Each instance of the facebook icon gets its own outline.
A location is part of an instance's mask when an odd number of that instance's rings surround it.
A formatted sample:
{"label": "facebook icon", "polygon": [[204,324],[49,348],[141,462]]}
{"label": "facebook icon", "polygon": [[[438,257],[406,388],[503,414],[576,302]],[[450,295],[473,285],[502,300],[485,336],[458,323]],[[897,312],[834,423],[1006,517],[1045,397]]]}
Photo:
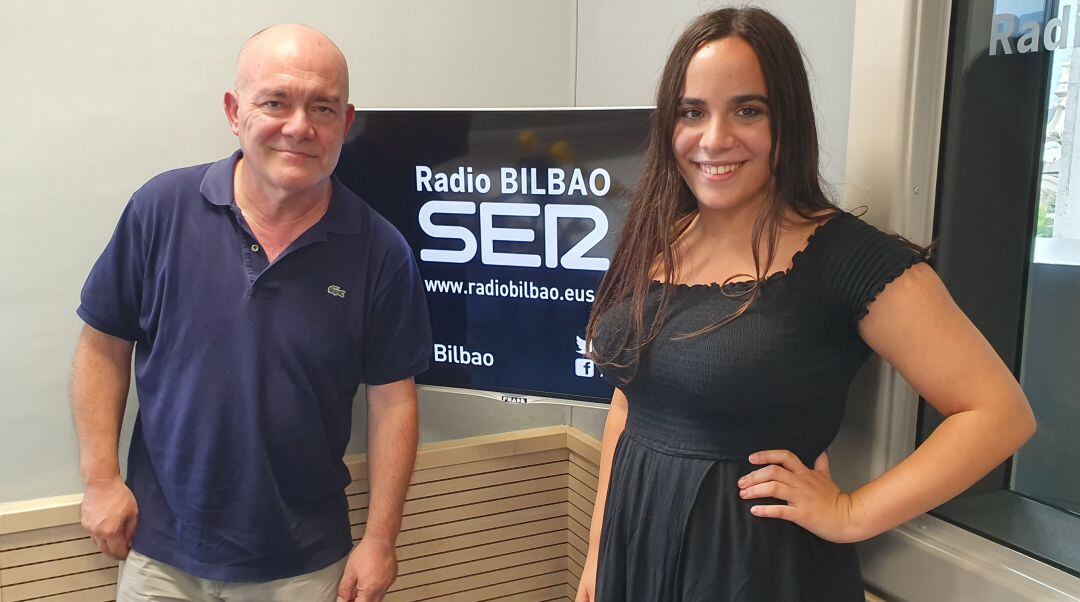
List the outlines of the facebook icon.
{"label": "facebook icon", "polygon": [[584,377],[588,378],[593,377],[595,370],[594,362],[592,360],[585,358],[578,358],[575,362],[575,374],[580,377]]}

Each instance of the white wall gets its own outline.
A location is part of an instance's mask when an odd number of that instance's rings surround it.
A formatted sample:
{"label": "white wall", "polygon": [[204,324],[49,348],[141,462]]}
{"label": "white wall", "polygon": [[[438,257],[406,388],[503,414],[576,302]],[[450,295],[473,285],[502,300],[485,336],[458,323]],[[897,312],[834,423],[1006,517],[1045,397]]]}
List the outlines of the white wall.
{"label": "white wall", "polygon": [[[0,154],[0,372],[0,503],[80,491],[68,393],[71,354],[81,324],[74,313],[81,285],[132,191],[157,172],[225,157],[236,146],[221,112],[221,95],[231,81],[236,52],[247,35],[275,22],[299,21],[323,30],[340,45],[351,63],[354,102],[361,107],[469,107],[651,105],[656,78],[671,42],[692,16],[722,3],[595,0],[458,0],[452,3],[411,0],[330,1],[300,6],[294,2],[111,2],[6,0],[0,7],[0,57],[3,61]],[[803,44],[814,74],[827,179],[839,186],[844,178],[855,0],[775,0],[760,3],[786,18]],[[605,412],[561,406],[505,406],[494,401],[424,394],[421,403],[421,431],[424,442],[538,426],[572,423],[599,437]],[[355,449],[363,449],[363,396],[357,406]]]}

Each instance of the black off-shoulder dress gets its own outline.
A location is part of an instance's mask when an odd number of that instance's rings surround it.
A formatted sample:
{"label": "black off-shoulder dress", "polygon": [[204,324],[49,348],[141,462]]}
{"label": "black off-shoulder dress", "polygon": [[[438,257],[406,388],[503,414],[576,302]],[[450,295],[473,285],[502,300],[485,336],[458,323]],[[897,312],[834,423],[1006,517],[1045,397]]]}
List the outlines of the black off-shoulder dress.
{"label": "black off-shoulder dress", "polygon": [[[597,602],[729,601],[733,602],[860,601],[865,597],[854,546],[828,542],[786,520],[752,516],[750,506],[779,500],[741,500],[736,480],[756,468],[748,462],[750,453],[770,449],[791,449],[808,467],[832,441],[840,426],[849,384],[871,351],[855,330],[871,301],[894,279],[925,257],[849,213],[839,213],[817,228],[788,271],[770,276],[762,284],[762,294],[746,314],[712,333],[688,339],[675,338],[712,324],[741,306],[741,301],[727,296],[747,284],[685,286],[654,283],[646,305],[646,316],[655,311],[662,287],[671,293],[667,323],[639,360],[638,369],[628,384],[618,384],[628,399],[628,419],[615,451],[602,528],[596,588]],[[609,325],[619,320],[603,319],[593,344],[603,353],[619,339]],[[601,366],[606,377],[618,383],[627,375],[613,365]],[[629,311],[626,303],[611,309],[610,317]]]}

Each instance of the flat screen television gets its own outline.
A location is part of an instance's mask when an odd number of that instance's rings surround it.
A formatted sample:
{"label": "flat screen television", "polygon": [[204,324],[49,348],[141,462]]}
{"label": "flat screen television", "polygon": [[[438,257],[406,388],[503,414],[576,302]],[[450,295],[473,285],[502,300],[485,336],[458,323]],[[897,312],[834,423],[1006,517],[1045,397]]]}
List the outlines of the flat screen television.
{"label": "flat screen television", "polygon": [[651,109],[441,110],[359,110],[337,169],[338,178],[399,229],[412,248],[426,291],[434,338],[432,367],[415,379],[422,387],[467,391],[514,403],[551,402],[608,404],[613,390],[586,355],[584,331],[594,295],[613,253],[644,155]]}

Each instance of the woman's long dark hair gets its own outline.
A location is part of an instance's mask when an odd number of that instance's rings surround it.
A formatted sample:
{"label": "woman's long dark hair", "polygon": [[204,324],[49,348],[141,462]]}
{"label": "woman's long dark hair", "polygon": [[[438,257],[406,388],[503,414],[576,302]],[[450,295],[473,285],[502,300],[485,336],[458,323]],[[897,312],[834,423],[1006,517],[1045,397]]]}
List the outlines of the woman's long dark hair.
{"label": "woman's long dark hair", "polygon": [[[760,286],[773,262],[783,221],[789,208],[805,220],[820,222],[837,209],[824,193],[820,180],[818,140],[808,79],[799,45],[787,27],[769,12],[756,8],[727,8],[701,15],[689,26],[676,43],[667,60],[659,84],[642,174],[611,264],[597,294],[586,330],[588,340],[595,340],[599,323],[617,303],[629,298],[630,312],[609,316],[618,323],[604,324],[614,336],[605,336],[605,344],[596,346],[592,356],[602,366],[631,367],[628,379],[632,377],[640,353],[654,339],[665,321],[670,287],[663,287],[655,316],[645,326],[644,307],[656,266],[661,268],[664,282],[674,282],[679,261],[676,243],[697,214],[697,201],[678,170],[672,143],[687,66],[696,52],[706,43],[733,36],[746,41],[755,52],[764,76],[769,107],[772,171],[765,205],[756,219],[752,235],[752,250],[756,274],[750,287],[739,295],[746,299],[737,311],[689,337],[713,331],[743,314],[760,294]],[[761,240],[765,240],[766,257],[760,257]],[[751,275],[737,274],[729,279]]]}

